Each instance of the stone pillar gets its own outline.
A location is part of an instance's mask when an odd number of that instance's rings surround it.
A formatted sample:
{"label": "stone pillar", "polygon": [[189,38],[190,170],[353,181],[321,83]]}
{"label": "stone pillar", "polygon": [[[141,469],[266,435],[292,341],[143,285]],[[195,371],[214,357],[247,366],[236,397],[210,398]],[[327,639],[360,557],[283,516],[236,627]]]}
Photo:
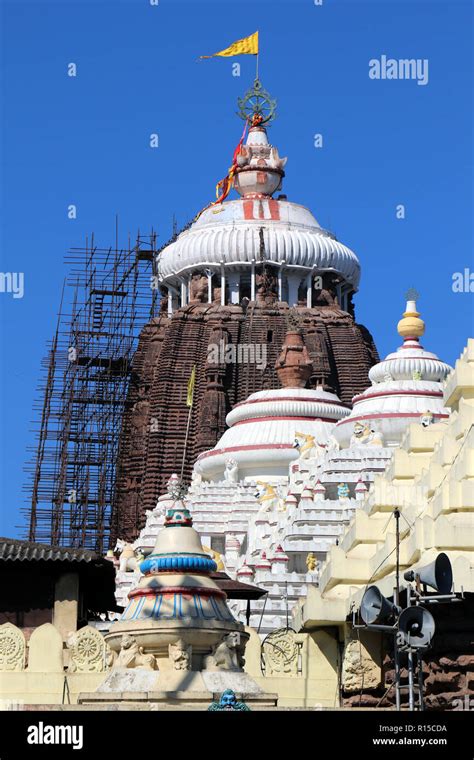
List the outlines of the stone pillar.
{"label": "stone pillar", "polygon": [[251,265],[251,301],[255,301],[256,299],[256,285],[255,264],[255,260],[252,260]]}
{"label": "stone pillar", "polygon": [[280,267],[278,271],[278,300],[280,303],[283,299],[283,269],[285,262],[285,261],[280,262]]}
{"label": "stone pillar", "polygon": [[167,312],[169,317],[171,317],[173,312],[173,292],[172,290],[169,286],[167,289],[168,297]]}
{"label": "stone pillar", "polygon": [[226,282],[224,265],[221,262],[221,305],[225,305],[225,290]]}
{"label": "stone pillar", "polygon": [[307,307],[310,308],[312,307],[312,272],[308,272],[306,279],[307,299]]}
{"label": "stone pillar", "polygon": [[208,303],[212,303],[212,278],[214,273],[212,270],[208,269],[205,272],[207,277],[208,283]]}
{"label": "stone pillar", "polygon": [[77,573],[68,572],[63,574],[56,580],[55,587],[53,618],[53,624],[60,632],[64,640],[67,638],[69,633],[77,630],[78,607],[79,597],[79,577]]}
{"label": "stone pillar", "polygon": [[186,283],[183,279],[183,281],[181,281],[181,304],[180,302],[181,307],[185,306],[186,304]]}
{"label": "stone pillar", "polygon": [[233,304],[239,304],[240,300],[240,272],[233,272],[228,275],[230,294],[230,302]]}
{"label": "stone pillar", "polygon": [[288,274],[288,304],[290,307],[294,306],[298,304],[298,291],[299,285],[301,281],[301,276],[293,273],[294,274]]}
{"label": "stone pillar", "polygon": [[187,274],[186,289],[186,302],[189,304],[191,300],[191,286],[192,276],[190,273],[188,276]]}

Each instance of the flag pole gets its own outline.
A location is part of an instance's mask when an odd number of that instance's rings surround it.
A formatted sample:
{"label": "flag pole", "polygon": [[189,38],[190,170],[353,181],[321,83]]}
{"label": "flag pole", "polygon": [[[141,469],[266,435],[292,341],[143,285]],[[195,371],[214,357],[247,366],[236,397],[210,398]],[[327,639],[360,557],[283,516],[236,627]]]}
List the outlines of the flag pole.
{"label": "flag pole", "polygon": [[257,51],[256,58],[256,78],[258,81],[259,73],[259,54]]}
{"label": "flag pole", "polygon": [[188,441],[190,425],[192,409],[192,406],[190,406],[189,409],[187,424],[185,438],[183,454],[182,461],[180,476],[180,481],[182,482],[184,471],[185,461]]}

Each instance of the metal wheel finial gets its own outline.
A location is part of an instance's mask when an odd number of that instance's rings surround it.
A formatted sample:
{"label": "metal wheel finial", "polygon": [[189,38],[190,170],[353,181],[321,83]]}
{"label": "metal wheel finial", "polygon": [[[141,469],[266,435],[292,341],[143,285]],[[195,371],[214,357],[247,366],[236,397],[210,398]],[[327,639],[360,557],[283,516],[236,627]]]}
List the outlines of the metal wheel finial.
{"label": "metal wheel finial", "polygon": [[239,108],[238,115],[245,121],[249,121],[250,126],[257,126],[270,123],[276,117],[276,107],[277,101],[271,98],[270,94],[263,87],[259,79],[257,77],[254,81],[253,87],[248,90],[242,98],[238,98],[237,103]]}

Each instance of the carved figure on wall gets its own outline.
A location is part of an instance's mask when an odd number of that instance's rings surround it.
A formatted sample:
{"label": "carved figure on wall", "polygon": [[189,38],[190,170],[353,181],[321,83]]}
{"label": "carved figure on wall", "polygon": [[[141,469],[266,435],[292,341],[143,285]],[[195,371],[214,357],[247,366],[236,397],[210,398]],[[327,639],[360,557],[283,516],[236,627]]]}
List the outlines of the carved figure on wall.
{"label": "carved figure on wall", "polygon": [[225,464],[224,479],[227,483],[238,483],[238,465],[235,459],[230,458],[227,459]]}
{"label": "carved figure on wall", "polygon": [[358,422],[357,421],[354,426],[353,434],[350,440],[350,446],[383,446],[384,444],[382,434],[374,429],[371,429],[369,425]]}
{"label": "carved figure on wall", "polygon": [[434,417],[433,413],[429,410],[427,410],[421,415],[420,420],[421,425],[426,428],[427,427],[434,423]]}
{"label": "carved figure on wall", "polygon": [[206,276],[201,275],[197,274],[192,276],[190,287],[190,302],[207,302],[208,298],[208,281]]}
{"label": "carved figure on wall", "polygon": [[241,671],[244,665],[244,661],[243,654],[244,648],[241,644],[240,635],[238,632],[231,632],[225,636],[214,648],[211,656],[207,658],[206,667],[210,669],[215,668],[220,670]]}
{"label": "carved figure on wall", "polygon": [[312,552],[311,552],[307,554],[306,560],[306,564],[308,572],[313,572],[317,569],[318,563],[317,559],[314,553]]}
{"label": "carved figure on wall", "polygon": [[349,487],[347,483],[339,483],[337,489],[337,491],[338,499],[342,499],[345,500],[349,498],[350,492]]}
{"label": "carved figure on wall", "polygon": [[325,450],[325,446],[317,443],[314,436],[298,432],[295,432],[295,438],[293,447],[297,449],[301,460],[306,460],[318,457]]}
{"label": "carved figure on wall", "polygon": [[135,638],[128,634],[124,634],[121,640],[121,648],[117,658],[114,664],[114,668],[143,668],[149,670],[156,670],[156,662],[155,657],[151,654],[144,654],[143,647],[139,647]]}
{"label": "carved figure on wall", "polygon": [[174,670],[191,670],[191,659],[192,649],[191,645],[187,645],[181,640],[179,640],[175,643],[169,645],[169,658]]}
{"label": "carved figure on wall", "polygon": [[264,481],[257,481],[257,490],[255,495],[260,505],[260,512],[284,511],[285,505],[278,492],[276,487]]}

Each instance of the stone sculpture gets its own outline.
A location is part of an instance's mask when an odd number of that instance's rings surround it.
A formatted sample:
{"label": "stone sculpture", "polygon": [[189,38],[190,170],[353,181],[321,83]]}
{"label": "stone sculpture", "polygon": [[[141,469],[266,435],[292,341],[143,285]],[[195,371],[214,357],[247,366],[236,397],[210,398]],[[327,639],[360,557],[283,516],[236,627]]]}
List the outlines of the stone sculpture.
{"label": "stone sculpture", "polygon": [[187,645],[180,639],[175,643],[169,645],[169,659],[174,670],[191,670],[191,663],[192,649],[191,645]]}
{"label": "stone sculpture", "polygon": [[212,702],[207,711],[250,711],[250,708],[243,702],[238,702],[234,690],[227,689],[222,694],[219,702]]}
{"label": "stone sculpture", "polygon": [[139,647],[137,642],[133,636],[126,634],[121,638],[121,649],[114,664],[114,668],[141,668],[149,670],[156,670],[156,661],[154,656],[150,654],[144,654],[142,647]]}
{"label": "stone sculpture", "polygon": [[237,463],[234,459],[230,458],[226,460],[224,475],[224,480],[228,483],[238,483],[238,467]]}

